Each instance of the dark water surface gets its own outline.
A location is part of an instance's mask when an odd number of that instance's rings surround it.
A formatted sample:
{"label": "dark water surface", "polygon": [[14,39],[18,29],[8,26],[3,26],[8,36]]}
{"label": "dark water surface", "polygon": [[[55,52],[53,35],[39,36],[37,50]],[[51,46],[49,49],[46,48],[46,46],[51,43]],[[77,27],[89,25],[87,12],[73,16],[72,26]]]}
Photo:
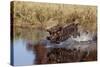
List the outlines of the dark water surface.
{"label": "dark water surface", "polygon": [[[36,60],[35,61],[36,57],[35,50],[33,50],[33,46],[36,45],[32,43],[31,45],[27,43],[31,43],[29,41],[21,39],[16,39],[18,40],[14,40],[14,44],[12,45],[14,45],[13,50],[14,48],[14,63],[15,67],[17,64],[18,66],[21,65],[19,66],[24,65],[30,65],[35,64]],[[76,48],[77,49],[81,48],[81,50],[82,50],[85,51],[83,50],[90,52],[88,51],[95,50],[96,50],[97,46],[96,48],[96,42],[91,41],[93,42],[89,41],[91,42],[87,41],[83,42],[76,42],[71,40],[69,41],[70,40],[66,41],[60,44],[52,44],[46,41],[41,42],[44,43],[46,43],[45,47],[46,45],[46,48],[64,48],[71,49]],[[91,46],[93,47],[90,47]]]}
{"label": "dark water surface", "polygon": [[[31,65],[36,64],[36,60],[37,56],[36,57],[36,52],[33,47],[35,47],[33,46],[37,44],[35,43],[41,42],[38,44],[43,45],[45,45],[47,49],[48,48],[61,48],[74,49],[72,48],[80,49],[84,51],[84,50],[90,52],[88,51],[95,50],[97,49],[97,43],[93,41],[87,41],[91,39],[91,36],[86,35],[88,36],[84,35],[86,34],[81,35],[81,37],[77,37],[76,39],[70,38],[69,39],[65,41],[60,43],[61,44],[54,44],[49,42],[51,41],[45,40],[44,40],[48,34],[49,33],[47,33],[43,31],[42,31],[38,30],[40,31],[34,30],[34,31],[32,30],[31,32],[27,32],[30,30],[23,30],[20,35],[19,38],[14,38],[13,43],[13,48],[14,52],[13,50],[14,57],[13,55],[14,61],[14,66],[20,66]],[[40,53],[39,55],[43,54],[41,53],[42,47],[40,50],[38,47]]]}

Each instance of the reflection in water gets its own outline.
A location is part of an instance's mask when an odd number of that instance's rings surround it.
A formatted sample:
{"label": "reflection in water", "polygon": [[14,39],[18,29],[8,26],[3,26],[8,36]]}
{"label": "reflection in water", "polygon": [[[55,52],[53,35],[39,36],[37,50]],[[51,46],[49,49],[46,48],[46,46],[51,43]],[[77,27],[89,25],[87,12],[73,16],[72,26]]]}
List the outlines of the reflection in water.
{"label": "reflection in water", "polygon": [[[41,62],[44,62],[38,59],[36,59],[36,57],[41,58],[43,57],[41,57],[38,55],[36,55],[40,53],[42,52],[38,51],[39,53],[35,52],[36,48],[35,50],[34,48],[33,44],[34,45],[40,41],[40,40],[45,38],[47,34],[48,33],[43,30],[34,29],[30,29],[24,28],[26,29],[21,29],[19,30],[15,29],[14,32],[15,30],[14,37],[14,42],[13,46],[14,44],[13,50],[14,48],[14,65],[28,65],[37,64]],[[20,33],[18,36],[17,33]],[[42,47],[39,48],[44,49]],[[37,61],[39,62],[36,62]]]}
{"label": "reflection in water", "polygon": [[14,48],[14,65],[26,65],[39,64],[46,64],[47,60],[47,56],[46,58],[47,52],[47,48],[45,46],[47,45],[43,44],[39,44],[41,43],[36,44],[32,42],[20,39],[19,40],[15,40],[13,46],[14,44],[13,50]]}
{"label": "reflection in water", "polygon": [[[36,44],[35,44],[32,42],[20,39],[21,40],[15,40],[13,46],[14,44],[14,65],[25,65],[40,64],[55,63],[56,63],[56,61],[58,61],[56,58],[58,57],[61,57],[59,61],[63,62],[64,62],[66,61],[62,60],[64,56],[68,57],[67,58],[70,57],[64,54],[71,54],[73,55],[69,55],[75,58],[77,57],[73,56],[74,54],[73,50],[77,50],[76,51],[75,55],[76,53],[80,56],[76,58],[80,59],[78,61],[80,61],[81,55],[83,55],[84,50],[87,56],[87,54],[92,54],[89,52],[94,51],[92,52],[93,54],[94,55],[89,55],[90,59],[89,57],[89,60],[93,60],[96,59],[96,54],[94,53],[93,52],[96,51],[97,45],[96,47],[96,42],[92,42],[94,41],[90,42],[89,41],[83,42],[77,42],[73,40],[70,39],[60,44],[55,44],[48,42],[50,41],[44,40],[42,41]],[[55,51],[53,50],[57,50],[57,51],[61,50],[60,53],[55,54]],[[70,50],[71,50],[73,51],[62,54],[62,52],[65,52]],[[69,62],[73,61],[72,60],[73,59],[69,58],[70,60]],[[80,49],[79,51],[80,48],[82,53],[80,53]],[[53,57],[54,55],[55,59],[53,58],[50,57]],[[68,61],[69,60],[67,59],[64,60]],[[51,62],[50,58],[51,60],[52,59],[53,61]],[[93,56],[92,58],[90,57]],[[73,60],[76,61],[78,60]],[[87,58],[86,60],[88,60]],[[58,56],[55,56],[56,55]]]}
{"label": "reflection in water", "polygon": [[[96,43],[97,45],[96,41],[92,41],[91,36],[89,36],[85,34],[83,35],[82,33],[81,37],[74,38],[72,37],[65,41],[60,43],[61,44],[56,44],[52,43],[48,40],[46,40],[46,35],[49,35],[46,32],[38,30],[23,30],[22,32],[21,30],[20,38],[16,39],[15,37],[14,42],[13,46],[14,44],[13,50],[14,48],[14,65],[25,65],[40,64],[55,63],[57,62],[55,61],[59,61],[60,63],[60,61],[64,62],[66,61],[62,60],[62,58],[65,59],[62,57],[66,56],[67,58],[67,59],[64,60],[68,61],[68,53],[69,55],[69,57],[73,57],[75,58],[77,58],[72,55],[74,55],[74,53],[79,55],[80,56],[84,53],[79,53],[77,50],[82,49],[80,50],[86,51],[86,55],[87,54],[92,51],[95,51],[91,53],[93,54],[93,55],[88,56],[90,61],[91,60],[97,59],[96,58],[96,51],[97,47]],[[76,50],[76,52],[73,52],[73,49],[77,49]],[[65,51],[70,51],[71,48],[71,52],[67,52]],[[92,56],[92,58],[93,59],[89,58]],[[81,60],[80,58],[79,56],[79,60]],[[72,58],[70,59],[72,62]],[[84,59],[88,60],[87,58]],[[58,49],[55,49],[56,47]],[[61,53],[65,52],[64,53],[64,54]],[[55,53],[58,52],[57,54]],[[50,60],[47,59],[52,59]],[[53,47],[54,49],[52,49]],[[59,51],[60,49],[60,53]],[[94,54],[94,56],[93,58],[93,56]],[[54,51],[55,50],[57,51]],[[55,56],[56,55],[58,56]],[[60,59],[57,59],[58,58]]]}
{"label": "reflection in water", "polygon": [[47,52],[48,52],[46,47],[42,44],[37,44],[34,46],[34,50],[36,51],[36,63],[34,64],[46,64],[47,62]]}
{"label": "reflection in water", "polygon": [[27,45],[26,41],[22,40],[15,40],[13,46],[14,44],[13,50],[14,48],[14,65],[31,65],[35,62],[32,62],[35,60],[35,56],[34,51],[30,51],[29,48],[27,51],[26,45]]}
{"label": "reflection in water", "polygon": [[[20,39],[20,38],[28,40],[31,40],[35,42],[33,43],[37,43],[39,40],[44,39],[45,39],[48,34],[49,33],[44,30],[34,29],[29,29],[27,28],[23,29],[25,28],[22,29],[18,30],[20,29],[15,29],[14,32],[15,32],[14,35],[14,39],[17,38],[15,39]],[[18,36],[19,31],[20,33]]]}

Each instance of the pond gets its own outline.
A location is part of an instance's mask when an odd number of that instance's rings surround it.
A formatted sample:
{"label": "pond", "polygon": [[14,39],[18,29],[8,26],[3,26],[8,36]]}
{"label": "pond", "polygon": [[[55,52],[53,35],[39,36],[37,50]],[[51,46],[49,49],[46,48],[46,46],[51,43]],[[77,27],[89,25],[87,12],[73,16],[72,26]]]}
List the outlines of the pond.
{"label": "pond", "polygon": [[25,29],[21,29],[19,30],[13,30],[15,31],[13,41],[13,45],[12,43],[13,47],[12,46],[13,50],[13,64],[14,66],[18,65],[16,66],[23,65],[30,65],[35,64],[35,56],[36,58],[35,54],[36,55],[33,49],[32,51],[32,48],[27,48],[31,46],[27,43],[33,43],[31,44],[35,43],[34,44],[38,42],[44,37],[46,36],[43,36],[47,34],[43,31],[39,30]]}
{"label": "pond", "polygon": [[14,48],[14,65],[30,65],[34,64],[35,56],[35,52],[33,51],[29,51],[26,46],[27,46],[27,42],[24,40],[18,39],[20,40],[15,40],[13,46],[14,44],[13,50]]}
{"label": "pond", "polygon": [[[73,48],[78,49],[82,49],[80,50],[89,52],[93,50],[94,52],[97,48],[97,43],[95,41],[91,41],[91,37],[91,36],[84,35],[86,34],[79,36],[81,37],[74,38],[70,38],[67,40],[63,42],[62,42],[59,44],[49,43],[51,42],[45,39],[47,38],[45,38],[47,34],[45,33],[41,33],[44,31],[36,31],[36,30],[31,32],[31,35],[30,32],[26,32],[26,30],[24,30],[20,35],[20,37],[16,38],[13,39],[13,45],[12,43],[13,47],[12,46],[13,50],[13,62],[14,66],[20,66],[31,65],[36,64],[37,60],[36,62],[36,58],[41,58],[37,56],[36,50],[35,51],[33,47],[39,43],[41,45],[45,46],[48,51],[48,49],[49,47],[51,51],[51,48],[68,48],[67,49],[67,51],[69,51],[68,49],[75,49]],[[46,49],[40,46],[36,49],[39,49],[37,51],[41,54],[37,54],[41,56],[42,56],[41,53],[44,54],[46,54],[42,51]],[[80,57],[79,58],[77,57],[79,60],[77,61],[81,60]],[[79,55],[80,55],[82,54],[78,52]],[[95,53],[95,57],[96,59],[96,55]],[[42,60],[41,63],[39,64],[42,64]],[[94,54],[93,51],[92,53]],[[29,31],[28,29],[27,31]],[[88,41],[89,39],[90,41]],[[60,49],[56,49],[58,50]],[[51,56],[50,54],[49,56]],[[73,54],[73,51],[72,52]],[[40,62],[40,59],[39,60]],[[72,59],[71,60],[72,62]]]}

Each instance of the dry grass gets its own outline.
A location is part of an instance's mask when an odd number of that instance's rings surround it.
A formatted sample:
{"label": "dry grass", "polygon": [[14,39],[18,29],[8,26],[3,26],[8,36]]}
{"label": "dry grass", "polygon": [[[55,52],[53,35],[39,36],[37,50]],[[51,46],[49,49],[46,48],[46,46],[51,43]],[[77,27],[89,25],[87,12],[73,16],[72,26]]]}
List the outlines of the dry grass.
{"label": "dry grass", "polygon": [[92,32],[95,32],[96,31],[97,13],[97,7],[95,6],[89,6],[77,5],[73,5],[59,4],[43,3],[38,3],[28,2],[24,2],[14,1],[14,15],[13,13],[14,21],[14,29],[15,27],[17,28],[21,27],[22,28],[35,28],[44,29],[51,26],[56,25],[58,24],[63,25],[70,23],[72,23],[73,19],[78,19],[78,22],[79,20],[81,26],[86,30],[88,30]]}

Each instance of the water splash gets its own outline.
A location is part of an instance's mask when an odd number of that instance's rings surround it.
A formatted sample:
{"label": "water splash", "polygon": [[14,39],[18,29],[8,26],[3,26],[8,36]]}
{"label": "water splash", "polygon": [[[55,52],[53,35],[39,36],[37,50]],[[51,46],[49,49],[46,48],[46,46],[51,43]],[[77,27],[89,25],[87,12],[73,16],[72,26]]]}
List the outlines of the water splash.
{"label": "water splash", "polygon": [[71,39],[79,42],[82,41],[91,41],[93,39],[93,35],[90,33],[84,32],[80,32],[80,36],[77,36],[75,39],[72,35],[71,38]]}

